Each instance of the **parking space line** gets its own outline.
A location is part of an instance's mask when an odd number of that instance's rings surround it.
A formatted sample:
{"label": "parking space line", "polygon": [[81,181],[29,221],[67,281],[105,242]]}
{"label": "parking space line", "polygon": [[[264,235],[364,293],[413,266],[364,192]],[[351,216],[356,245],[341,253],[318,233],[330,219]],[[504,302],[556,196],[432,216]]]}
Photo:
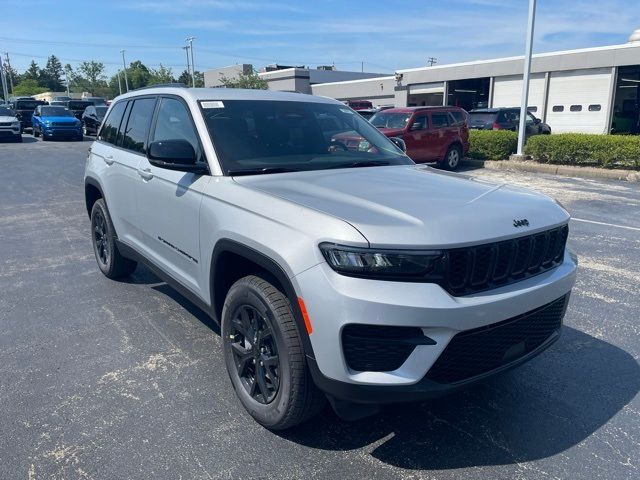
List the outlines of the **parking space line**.
{"label": "parking space line", "polygon": [[627,226],[608,223],[576,218],[572,218],[571,220],[579,222],[594,224],[599,225],[612,227],[630,230],[635,231],[640,231],[640,228],[636,227]]}

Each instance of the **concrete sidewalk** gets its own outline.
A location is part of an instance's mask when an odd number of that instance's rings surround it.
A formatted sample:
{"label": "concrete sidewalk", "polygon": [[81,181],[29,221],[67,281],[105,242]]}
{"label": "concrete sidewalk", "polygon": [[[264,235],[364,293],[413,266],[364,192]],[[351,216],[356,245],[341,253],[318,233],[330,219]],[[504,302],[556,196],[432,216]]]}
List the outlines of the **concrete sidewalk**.
{"label": "concrete sidewalk", "polygon": [[498,161],[465,159],[460,165],[474,167],[481,167],[492,170],[511,170],[515,171],[544,173],[548,174],[584,178],[598,179],[617,180],[636,182],[640,182],[640,171],[621,169],[609,169],[590,167],[548,164],[539,163],[532,161],[522,161],[508,160]]}

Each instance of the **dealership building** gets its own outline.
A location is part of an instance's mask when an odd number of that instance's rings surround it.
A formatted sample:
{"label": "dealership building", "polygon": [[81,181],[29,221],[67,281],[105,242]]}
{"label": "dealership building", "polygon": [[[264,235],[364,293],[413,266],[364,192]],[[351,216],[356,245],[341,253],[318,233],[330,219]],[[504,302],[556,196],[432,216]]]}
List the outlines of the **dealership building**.
{"label": "dealership building", "polygon": [[[523,56],[399,70],[393,75],[362,72],[342,72],[330,67],[317,68],[270,66],[260,73],[272,90],[285,90],[331,97],[342,101],[367,99],[375,106],[425,106],[454,105],[469,110],[477,108],[511,107],[520,105],[524,64]],[[553,132],[607,133],[611,131],[639,133],[640,97],[640,30],[633,33],[626,44],[533,55],[528,103],[530,112],[551,126]],[[253,71],[252,65],[236,65],[205,72],[205,87],[219,87],[222,76],[233,77],[239,73]]]}
{"label": "dealership building", "polygon": [[[553,132],[606,133],[610,131],[638,133],[638,119],[640,111],[640,30],[633,33],[627,44],[533,55],[528,104],[530,111],[552,127]],[[465,109],[519,106],[521,100],[524,63],[523,56],[400,70],[395,75],[370,79],[319,84],[311,86],[313,94],[327,96],[341,100],[368,99],[375,105],[414,106],[456,105]]]}

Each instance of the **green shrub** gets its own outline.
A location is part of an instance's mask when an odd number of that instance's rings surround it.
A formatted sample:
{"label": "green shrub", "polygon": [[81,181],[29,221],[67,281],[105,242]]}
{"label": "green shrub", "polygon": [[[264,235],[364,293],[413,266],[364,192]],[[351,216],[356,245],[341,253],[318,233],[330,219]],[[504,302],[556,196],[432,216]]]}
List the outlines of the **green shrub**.
{"label": "green shrub", "polygon": [[525,153],[532,156],[538,162],[558,164],[601,166],[611,168],[619,167],[630,168],[640,168],[640,136],[599,135],[591,134],[556,134],[552,135],[539,135],[528,138]]}
{"label": "green shrub", "polygon": [[516,132],[504,130],[470,130],[470,149],[467,157],[482,160],[501,160],[508,159],[510,155],[516,152],[518,136]]}

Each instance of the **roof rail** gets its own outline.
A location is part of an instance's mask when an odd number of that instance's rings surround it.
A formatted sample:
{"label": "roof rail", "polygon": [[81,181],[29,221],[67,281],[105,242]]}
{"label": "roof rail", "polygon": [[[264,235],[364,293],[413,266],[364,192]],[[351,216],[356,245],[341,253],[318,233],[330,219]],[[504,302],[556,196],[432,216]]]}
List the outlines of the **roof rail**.
{"label": "roof rail", "polygon": [[137,88],[138,89],[130,90],[132,91],[136,91],[154,88],[163,88],[167,87],[178,88],[187,88],[187,86],[183,83],[166,83],[162,84],[155,84]]}

